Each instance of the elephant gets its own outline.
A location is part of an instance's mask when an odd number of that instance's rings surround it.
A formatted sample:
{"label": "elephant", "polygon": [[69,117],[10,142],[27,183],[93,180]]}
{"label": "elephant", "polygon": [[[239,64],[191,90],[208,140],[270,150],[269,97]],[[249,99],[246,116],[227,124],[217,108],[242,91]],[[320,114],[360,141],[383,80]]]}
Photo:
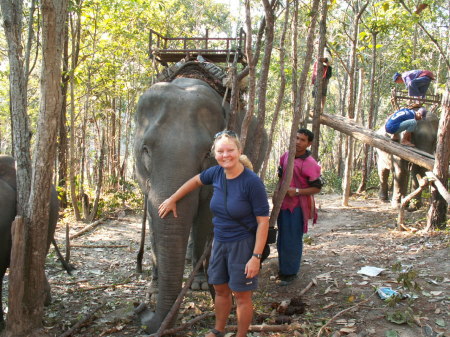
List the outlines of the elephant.
{"label": "elephant", "polygon": [[[0,155],[0,241],[0,331],[4,324],[2,298],[2,287],[4,274],[9,266],[12,241],[11,238],[11,227],[16,215],[16,175],[15,162],[12,157],[4,155]],[[59,204],[56,190],[52,186],[51,194],[48,233],[47,252],[48,252],[55,230],[58,218],[59,208]],[[50,291],[50,287],[46,278],[45,279],[46,301],[47,305],[51,300]]]}
{"label": "elephant", "polygon": [[[230,106],[217,91],[204,80],[196,78],[179,77],[169,82],[160,82],[153,85],[140,97],[137,107],[135,119],[136,126],[134,148],[136,178],[145,196],[148,222],[150,226],[152,251],[154,259],[153,277],[157,277],[158,287],[155,312],[147,309],[139,313],[142,324],[148,333],[156,332],[181,291],[188,240],[191,234],[193,245],[192,262],[194,266],[202,254],[207,240],[212,234],[212,215],[208,205],[213,191],[211,186],[204,186],[188,195],[177,203],[177,219],[171,214],[163,219],[158,216],[158,206],[169,197],[186,181],[207,168],[217,164],[210,152],[215,134],[226,127]],[[255,119],[249,129],[249,140],[255,129]],[[256,169],[261,166],[262,160],[253,163]]]}
{"label": "elephant", "polygon": [[[378,158],[377,163],[378,173],[380,181],[379,198],[384,201],[388,200],[388,183],[390,171],[393,175],[393,193],[391,203],[392,207],[398,207],[402,199],[407,193],[409,175],[408,168],[409,162],[396,156],[394,156],[376,148]],[[425,120],[419,120],[416,129],[412,134],[412,141],[418,149],[428,153],[433,154],[436,148],[438,127],[439,127],[439,118],[433,113],[429,112]],[[426,169],[415,164],[411,164],[412,188],[414,189],[418,188],[418,183],[416,175],[424,176]],[[410,205],[409,209],[412,210],[421,206],[420,194],[416,198],[415,205]],[[376,133],[386,135],[383,125]]]}

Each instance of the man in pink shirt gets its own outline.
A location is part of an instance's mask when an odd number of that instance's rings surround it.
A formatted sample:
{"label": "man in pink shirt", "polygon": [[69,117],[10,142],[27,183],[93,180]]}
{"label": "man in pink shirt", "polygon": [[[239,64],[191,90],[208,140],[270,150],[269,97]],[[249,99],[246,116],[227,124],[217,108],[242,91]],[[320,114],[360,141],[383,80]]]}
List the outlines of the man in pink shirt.
{"label": "man in pink shirt", "polygon": [[[278,230],[277,246],[279,263],[279,285],[288,285],[294,281],[300,268],[303,246],[303,234],[308,232],[308,220],[312,219],[314,224],[318,218],[313,195],[319,193],[323,184],[321,177],[321,167],[311,155],[307,148],[311,145],[315,135],[309,130],[300,128],[297,132],[293,177],[291,181],[290,186],[283,200],[277,222]],[[280,179],[277,188],[278,190],[286,175],[286,171],[288,159],[288,151],[281,156],[279,170],[278,174]]]}

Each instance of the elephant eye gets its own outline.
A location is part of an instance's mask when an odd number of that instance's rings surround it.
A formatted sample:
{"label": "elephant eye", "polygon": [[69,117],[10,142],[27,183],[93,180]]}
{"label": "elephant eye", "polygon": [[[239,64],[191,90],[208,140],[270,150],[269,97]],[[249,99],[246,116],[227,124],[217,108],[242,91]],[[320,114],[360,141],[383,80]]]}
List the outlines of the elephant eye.
{"label": "elephant eye", "polygon": [[142,159],[143,163],[149,173],[151,170],[151,153],[149,149],[145,144],[142,149]]}

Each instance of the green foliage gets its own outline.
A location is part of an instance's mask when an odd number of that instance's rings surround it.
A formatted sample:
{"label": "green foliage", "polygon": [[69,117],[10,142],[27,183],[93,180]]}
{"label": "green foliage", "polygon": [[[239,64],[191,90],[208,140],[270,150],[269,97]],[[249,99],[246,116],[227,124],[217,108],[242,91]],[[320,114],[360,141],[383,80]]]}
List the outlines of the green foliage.
{"label": "green foliage", "polygon": [[386,319],[391,322],[399,325],[407,323],[407,324],[412,325],[414,322],[414,316],[412,310],[409,308],[405,308],[407,309],[401,310],[390,311],[386,312]]}
{"label": "green foliage", "polygon": [[120,183],[121,187],[117,190],[112,189],[102,194],[99,203],[99,207],[97,216],[101,217],[102,215],[114,212],[121,208],[126,208],[130,209],[137,210],[143,209],[143,197],[136,183],[129,181]]}
{"label": "green foliage", "polygon": [[334,171],[324,171],[323,170],[322,175],[325,181],[325,185],[322,188],[322,193],[341,193],[342,191],[342,177],[341,177]]}

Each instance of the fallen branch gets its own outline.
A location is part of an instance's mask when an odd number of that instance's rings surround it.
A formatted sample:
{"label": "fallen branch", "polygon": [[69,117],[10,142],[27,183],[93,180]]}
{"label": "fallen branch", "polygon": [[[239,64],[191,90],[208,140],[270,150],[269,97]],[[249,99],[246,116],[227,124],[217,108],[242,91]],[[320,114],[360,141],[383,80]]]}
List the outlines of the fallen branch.
{"label": "fallen branch", "polygon": [[189,321],[176,327],[169,329],[165,330],[164,333],[165,334],[167,335],[174,334],[181,331],[185,330],[189,327],[202,320],[211,317],[212,317],[216,314],[213,312],[208,312],[196,317]]}
{"label": "fallen branch", "polygon": [[90,245],[76,244],[72,244],[71,247],[78,248],[127,248],[130,246],[128,245]]}
{"label": "fallen branch", "polygon": [[[291,331],[299,329],[301,329],[302,325],[298,323],[278,325],[268,325],[264,324],[260,325],[250,325],[249,329],[247,330],[250,332],[280,332]],[[226,331],[236,331],[238,330],[238,326],[236,325],[231,325],[226,327]]]}
{"label": "fallen branch", "polygon": [[301,296],[305,294],[313,285],[317,285],[317,282],[315,278],[313,278],[311,282],[299,293],[299,296]]}
{"label": "fallen branch", "polygon": [[119,287],[124,286],[131,282],[132,281],[127,282],[118,284],[114,284],[98,286],[88,287],[83,287],[72,290],[70,289],[66,292],[70,292],[69,293],[80,291],[79,292],[89,291],[94,290],[111,288],[115,287]]}
{"label": "fallen branch", "polygon": [[[291,299],[289,299],[281,302],[277,309],[277,312],[280,313],[284,313],[287,309],[291,302]],[[299,294],[299,296],[301,296],[305,294],[313,285],[317,285],[317,283],[316,279],[312,279],[312,280]]]}
{"label": "fallen branch", "polygon": [[93,311],[87,314],[86,315],[84,318],[79,321],[71,328],[59,336],[62,337],[66,337],[70,336],[76,331],[82,327],[82,325],[83,325],[93,317],[95,313],[103,307],[106,303],[106,301],[103,301],[103,302],[93,309]]}
{"label": "fallen branch", "polygon": [[69,239],[71,240],[81,235],[95,227],[105,221],[105,218],[101,218],[103,219],[100,219],[87,226],[83,229],[76,233],[70,236]]}
{"label": "fallen branch", "polygon": [[62,255],[58,246],[55,239],[53,237],[52,241],[55,251],[63,267],[70,276],[71,274],[71,272],[75,269],[73,266],[66,262],[66,261]]}
{"label": "fallen branch", "polygon": [[360,302],[353,306],[343,310],[339,312],[330,319],[326,324],[322,326],[317,335],[317,337],[320,337],[324,329],[336,318],[344,313],[349,311],[369,301],[370,298],[374,296],[377,292],[378,291],[374,291],[369,297],[361,302]]}

